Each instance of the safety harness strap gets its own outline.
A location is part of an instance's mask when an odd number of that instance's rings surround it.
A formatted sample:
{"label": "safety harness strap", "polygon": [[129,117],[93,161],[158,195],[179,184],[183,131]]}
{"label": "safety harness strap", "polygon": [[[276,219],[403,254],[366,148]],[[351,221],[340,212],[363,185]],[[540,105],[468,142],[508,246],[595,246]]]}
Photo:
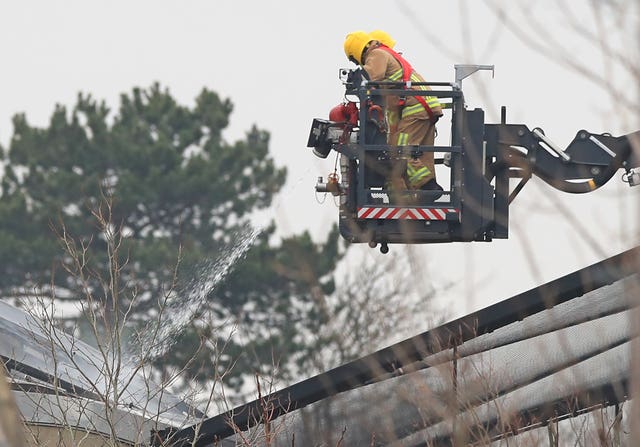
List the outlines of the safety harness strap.
{"label": "safety harness strap", "polygon": [[[382,44],[377,47],[392,55],[402,67],[403,81],[406,85],[411,78],[412,73],[414,71],[410,63],[399,54],[392,49]],[[427,112],[430,119],[432,122],[434,118],[434,114],[431,108],[423,96],[417,95],[411,95],[414,96]],[[400,98],[400,106],[404,108],[404,98]]]}

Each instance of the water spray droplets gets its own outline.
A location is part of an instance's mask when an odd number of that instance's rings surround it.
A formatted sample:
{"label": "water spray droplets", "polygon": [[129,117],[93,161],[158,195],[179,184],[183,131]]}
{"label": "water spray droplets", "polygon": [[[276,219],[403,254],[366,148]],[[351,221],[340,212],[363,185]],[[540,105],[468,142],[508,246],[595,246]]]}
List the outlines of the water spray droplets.
{"label": "water spray droplets", "polygon": [[219,255],[215,258],[206,259],[197,266],[191,280],[183,287],[176,291],[169,299],[163,317],[160,322],[156,321],[146,327],[140,336],[138,348],[146,360],[152,360],[166,353],[175,343],[177,338],[193,319],[198,310],[202,309],[207,298],[226,277],[240,259],[244,257],[262,230],[248,225],[234,235],[230,244],[220,251]]}

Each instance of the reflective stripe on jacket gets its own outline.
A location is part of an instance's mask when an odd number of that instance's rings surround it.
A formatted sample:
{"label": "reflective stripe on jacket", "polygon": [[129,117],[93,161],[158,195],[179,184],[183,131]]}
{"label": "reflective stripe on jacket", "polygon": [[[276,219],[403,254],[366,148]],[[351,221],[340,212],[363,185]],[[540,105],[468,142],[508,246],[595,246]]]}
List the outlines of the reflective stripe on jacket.
{"label": "reflective stripe on jacket", "polygon": [[[421,112],[425,107],[419,102],[418,103],[408,106],[403,107],[401,114],[401,118],[403,118]],[[428,106],[432,111],[435,110],[439,111],[442,107],[437,97],[425,96],[424,98]],[[392,74],[388,79],[389,81],[398,82],[403,80],[403,69],[401,68]],[[412,82],[425,82],[415,71],[411,73],[410,80]],[[414,88],[424,91],[431,89],[427,86],[418,86]]]}

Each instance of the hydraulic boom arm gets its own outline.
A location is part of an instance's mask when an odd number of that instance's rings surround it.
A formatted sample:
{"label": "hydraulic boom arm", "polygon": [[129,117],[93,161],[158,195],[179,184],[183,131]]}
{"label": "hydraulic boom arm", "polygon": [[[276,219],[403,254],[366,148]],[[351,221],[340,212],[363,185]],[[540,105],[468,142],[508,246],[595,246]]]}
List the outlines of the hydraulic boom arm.
{"label": "hydraulic boom arm", "polygon": [[[485,129],[485,139],[489,154],[495,156],[497,161],[490,165],[490,175],[495,175],[507,168],[510,178],[522,178],[525,183],[533,174],[558,190],[570,193],[584,193],[592,191],[607,183],[621,168],[625,169],[624,180],[634,187],[640,182],[640,161],[637,153],[633,151],[633,147],[640,147],[640,131],[615,138],[609,134],[594,134],[581,129],[566,149],[562,150],[545,136],[544,132],[538,128],[530,130],[525,125],[515,124],[486,124]],[[515,191],[517,195],[523,184]]]}

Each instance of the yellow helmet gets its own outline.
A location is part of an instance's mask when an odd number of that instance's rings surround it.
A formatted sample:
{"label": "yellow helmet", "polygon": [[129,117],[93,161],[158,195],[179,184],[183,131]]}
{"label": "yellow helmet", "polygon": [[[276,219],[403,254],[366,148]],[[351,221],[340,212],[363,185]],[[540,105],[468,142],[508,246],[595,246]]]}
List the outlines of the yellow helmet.
{"label": "yellow helmet", "polygon": [[348,34],[347,35],[344,42],[344,50],[346,55],[349,60],[359,65],[362,65],[362,56],[365,48],[370,41],[374,40],[369,34],[363,31],[355,31]]}
{"label": "yellow helmet", "polygon": [[387,32],[380,30],[374,30],[369,33],[372,39],[376,40],[386,46],[390,48],[394,48],[396,42]]}

